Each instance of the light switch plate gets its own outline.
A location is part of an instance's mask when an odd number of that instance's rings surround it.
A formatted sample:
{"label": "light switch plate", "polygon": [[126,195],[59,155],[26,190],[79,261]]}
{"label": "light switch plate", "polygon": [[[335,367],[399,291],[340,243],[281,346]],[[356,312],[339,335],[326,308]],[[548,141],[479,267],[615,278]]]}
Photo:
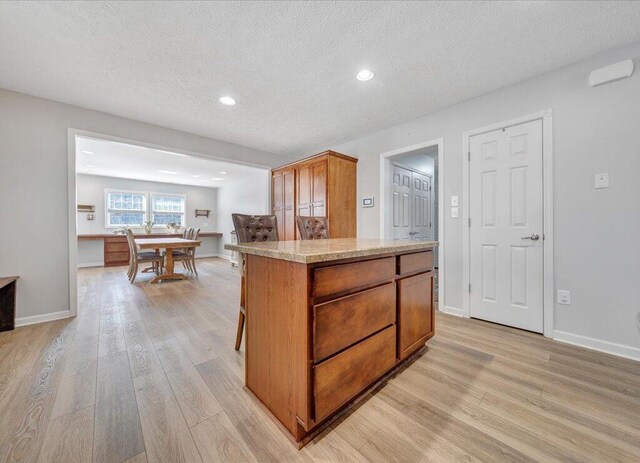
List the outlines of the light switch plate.
{"label": "light switch plate", "polygon": [[362,200],[362,207],[367,208],[374,207],[374,198],[372,197],[363,197]]}
{"label": "light switch plate", "polygon": [[458,218],[459,216],[459,211],[458,207],[452,207],[451,210],[451,217],[454,218]]}
{"label": "light switch plate", "polygon": [[451,206],[453,207],[457,207],[459,205],[459,201],[458,196],[451,196]]}
{"label": "light switch plate", "polygon": [[557,290],[557,303],[560,304],[567,305],[571,305],[571,295],[570,291],[566,290]]}
{"label": "light switch plate", "polygon": [[599,174],[595,174],[595,178],[594,185],[596,189],[609,188],[610,184],[609,183],[609,177],[608,173],[597,173]]}

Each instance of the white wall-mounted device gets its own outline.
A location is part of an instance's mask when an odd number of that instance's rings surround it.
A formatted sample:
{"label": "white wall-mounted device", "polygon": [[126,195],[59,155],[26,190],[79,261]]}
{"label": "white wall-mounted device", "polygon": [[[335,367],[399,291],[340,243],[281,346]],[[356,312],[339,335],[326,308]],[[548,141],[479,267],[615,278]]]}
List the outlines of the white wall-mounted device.
{"label": "white wall-mounted device", "polygon": [[594,175],[594,186],[596,189],[609,188],[610,184],[609,181],[609,177],[608,173],[599,173]]}
{"label": "white wall-mounted device", "polygon": [[362,207],[365,208],[369,208],[374,207],[374,198],[372,197],[366,197],[362,198]]}
{"label": "white wall-mounted device", "polygon": [[594,87],[629,77],[633,74],[634,68],[633,60],[630,59],[622,61],[610,65],[599,68],[591,72],[589,76],[589,82],[592,87]]}

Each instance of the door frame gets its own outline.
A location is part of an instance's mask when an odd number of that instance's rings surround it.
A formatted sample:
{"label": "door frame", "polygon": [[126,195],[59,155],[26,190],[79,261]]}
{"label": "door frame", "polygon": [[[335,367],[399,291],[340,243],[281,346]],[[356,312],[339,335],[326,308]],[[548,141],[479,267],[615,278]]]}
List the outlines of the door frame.
{"label": "door frame", "polygon": [[444,138],[436,138],[423,143],[416,144],[385,152],[380,154],[380,191],[379,195],[380,225],[380,239],[392,239],[391,224],[389,219],[391,216],[391,211],[386,200],[391,189],[391,176],[393,160],[391,159],[395,156],[430,147],[437,146],[438,150],[438,242],[437,250],[438,254],[438,311],[444,311],[446,305],[445,300],[446,295],[445,290],[445,233],[444,210],[444,187],[445,183],[444,172]]}
{"label": "door frame", "polygon": [[463,230],[463,302],[462,313],[464,317],[470,318],[470,295],[469,291],[470,279],[470,229],[469,225],[470,213],[470,168],[469,163],[470,137],[504,128],[538,120],[542,120],[542,128],[543,168],[542,172],[543,192],[543,336],[548,337],[553,337],[554,313],[554,290],[553,261],[554,257],[553,214],[553,157],[552,108],[543,111],[463,132],[463,202],[462,206]]}
{"label": "door frame", "polygon": [[[433,179],[434,175],[432,175],[414,168],[404,165],[400,162],[392,161],[392,166],[396,166],[401,168],[407,170],[411,171],[412,173],[416,173],[430,178],[431,185],[433,185]],[[435,218],[433,212],[433,206],[435,203],[431,195],[431,222]],[[432,195],[433,195],[433,190],[431,190]]]}
{"label": "door frame", "polygon": [[77,265],[78,255],[77,226],[77,188],[76,155],[76,137],[85,137],[117,142],[172,152],[215,161],[221,161],[264,169],[267,176],[267,193],[264,206],[267,214],[271,209],[271,177],[272,167],[262,164],[242,161],[224,157],[204,154],[183,149],[115,136],[69,127],[67,131],[67,192],[68,214],[68,249],[69,301],[69,314],[61,318],[76,317],[78,308],[78,293],[77,289],[78,269]]}

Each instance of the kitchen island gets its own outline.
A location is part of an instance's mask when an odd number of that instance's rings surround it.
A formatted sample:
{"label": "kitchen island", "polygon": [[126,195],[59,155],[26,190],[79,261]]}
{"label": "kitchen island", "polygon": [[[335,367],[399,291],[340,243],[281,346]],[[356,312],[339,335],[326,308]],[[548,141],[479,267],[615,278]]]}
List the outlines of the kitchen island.
{"label": "kitchen island", "polygon": [[344,238],[324,240],[264,242],[224,246],[244,256],[246,323],[245,350],[245,385],[269,410],[298,444],[303,445],[367,392],[422,349],[426,341],[434,335],[433,262],[436,241],[392,241]]}

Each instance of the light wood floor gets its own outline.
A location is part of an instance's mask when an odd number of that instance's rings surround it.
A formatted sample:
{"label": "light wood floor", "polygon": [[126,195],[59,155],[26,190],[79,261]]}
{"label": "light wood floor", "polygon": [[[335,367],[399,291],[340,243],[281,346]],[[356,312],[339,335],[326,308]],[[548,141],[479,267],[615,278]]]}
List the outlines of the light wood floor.
{"label": "light wood floor", "polygon": [[218,462],[323,461],[327,462],[446,461],[594,461],[640,461],[640,363],[560,344],[529,333],[481,322],[438,314],[436,338],[429,342],[430,350],[300,452],[296,450],[242,388],[243,355],[233,351],[240,278],[225,260],[201,259],[198,279],[152,285],[144,282],[152,277],[145,275],[133,286],[128,283],[123,269],[87,269],[79,271],[80,315],[74,320],[52,322],[0,334],[0,461],[80,462],[84,461],[133,462]]}

